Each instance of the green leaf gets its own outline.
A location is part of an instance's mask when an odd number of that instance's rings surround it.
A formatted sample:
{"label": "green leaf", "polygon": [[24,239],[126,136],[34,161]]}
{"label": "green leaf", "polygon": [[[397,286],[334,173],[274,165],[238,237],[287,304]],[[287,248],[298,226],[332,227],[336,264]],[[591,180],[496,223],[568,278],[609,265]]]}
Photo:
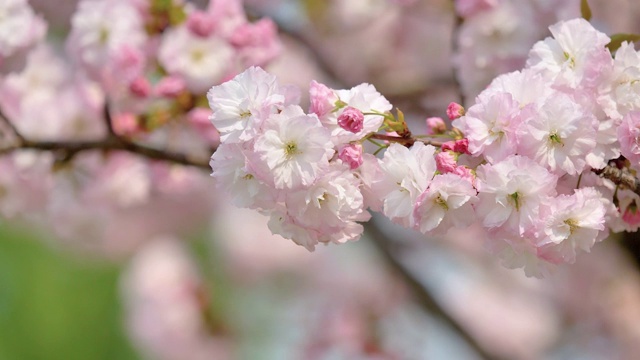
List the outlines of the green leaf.
{"label": "green leaf", "polygon": [[620,33],[616,34],[611,35],[611,40],[609,44],[607,44],[607,48],[613,53],[614,52],[620,47],[622,43],[626,41],[629,42],[633,42],[640,41],[640,35],[636,34]]}
{"label": "green leaf", "polygon": [[585,20],[590,21],[592,17],[592,12],[587,0],[581,0],[581,5],[580,7],[581,11],[581,15]]}

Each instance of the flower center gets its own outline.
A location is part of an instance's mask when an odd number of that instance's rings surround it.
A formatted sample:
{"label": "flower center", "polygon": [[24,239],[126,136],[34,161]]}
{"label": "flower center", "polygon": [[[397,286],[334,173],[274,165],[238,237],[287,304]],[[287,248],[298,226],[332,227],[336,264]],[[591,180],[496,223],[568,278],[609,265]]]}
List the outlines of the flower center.
{"label": "flower center", "polygon": [[296,143],[292,141],[286,143],[284,148],[287,159],[289,159],[294,156],[300,153],[298,147]]}
{"label": "flower center", "polygon": [[549,135],[549,140],[550,144],[555,146],[557,145],[564,146],[562,139],[558,133],[556,132],[554,132]]}
{"label": "flower center", "polygon": [[447,202],[442,198],[441,194],[438,194],[434,201],[435,203],[436,204],[440,206],[445,210],[449,210],[449,208]]}
{"label": "flower center", "polygon": [[573,234],[578,227],[578,222],[574,219],[568,219],[564,221],[565,224],[569,226],[570,232],[570,234]]}
{"label": "flower center", "polygon": [[522,204],[522,198],[518,192],[515,192],[509,195],[509,197],[510,203],[514,206],[517,211],[519,211],[520,207]]}

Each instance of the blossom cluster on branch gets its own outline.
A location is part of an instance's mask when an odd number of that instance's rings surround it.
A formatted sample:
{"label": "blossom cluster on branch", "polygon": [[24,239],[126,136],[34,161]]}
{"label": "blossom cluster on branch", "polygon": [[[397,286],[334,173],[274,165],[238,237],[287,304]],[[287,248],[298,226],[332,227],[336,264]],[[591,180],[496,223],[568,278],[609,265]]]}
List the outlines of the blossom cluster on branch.
{"label": "blossom cluster on branch", "polygon": [[[252,208],[269,215],[271,230],[311,250],[319,243],[341,243],[360,238],[363,223],[371,217],[367,210],[380,211],[394,222],[429,235],[442,235],[452,228],[465,228],[477,222],[485,229],[487,247],[509,267],[523,267],[527,275],[542,276],[557,264],[574,262],[578,251],[588,251],[612,231],[636,231],[640,225],[635,189],[596,175],[609,165],[629,174],[635,174],[640,156],[637,133],[640,117],[637,88],[640,55],[625,41],[612,58],[608,45],[611,39],[582,18],[557,23],[549,28],[553,36],[534,44],[524,69],[497,77],[466,111],[454,102],[447,111],[454,127],[448,131],[442,119],[429,118],[429,135],[413,136],[401,111],[391,112],[393,106],[368,83],[346,90],[336,90],[312,81],[309,95],[311,103],[306,113],[300,106],[296,90],[279,85],[275,77],[255,66],[206,94],[213,112],[210,119],[221,134],[221,145],[210,161],[219,189],[231,193],[237,206]],[[373,155],[363,150],[370,142],[376,147]],[[380,158],[373,156],[383,149],[385,154]]]}

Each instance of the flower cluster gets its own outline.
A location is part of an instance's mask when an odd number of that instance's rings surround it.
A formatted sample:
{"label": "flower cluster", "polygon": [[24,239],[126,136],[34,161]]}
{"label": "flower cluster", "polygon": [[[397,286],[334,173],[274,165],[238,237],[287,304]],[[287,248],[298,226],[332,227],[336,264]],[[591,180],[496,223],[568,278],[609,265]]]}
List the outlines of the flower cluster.
{"label": "flower cluster", "polygon": [[[55,35],[55,41],[45,38],[45,20],[24,0],[0,1],[0,153],[0,213],[4,218],[23,219],[54,228],[54,233],[68,242],[109,254],[130,252],[136,244],[160,233],[179,233],[196,223],[205,223],[213,202],[210,196],[201,196],[207,177],[196,169],[156,161],[108,148],[114,144],[128,144],[182,154],[205,164],[211,148],[217,145],[220,136],[207,119],[212,111],[207,107],[206,92],[209,87],[229,79],[251,64],[267,65],[280,53],[281,47],[274,23],[268,19],[250,21],[243,8],[241,0],[219,0],[198,4],[176,0],[79,0],[71,18],[68,33],[51,23],[49,36]],[[22,147],[33,147],[33,143],[47,143],[54,151],[36,151]],[[72,150],[79,142],[107,151]],[[189,204],[189,210],[176,210],[181,205]]]}
{"label": "flower cluster", "polygon": [[361,142],[370,134],[377,131],[385,120],[385,113],[391,109],[391,104],[369,84],[360,85],[349,90],[333,90],[320,83],[312,83],[310,92],[311,104],[307,114],[298,104],[299,96],[297,89],[279,85],[274,76],[257,67],[252,67],[232,80],[211,89],[207,95],[213,113],[211,120],[220,133],[222,142],[210,161],[220,190],[231,193],[235,204],[259,210],[271,216],[270,227],[273,232],[280,234],[311,250],[319,243],[340,243],[359,238],[364,228],[358,222],[368,220],[370,215],[366,210],[363,192],[363,160]]}
{"label": "flower cluster", "polygon": [[[488,248],[502,259],[507,267],[523,267],[528,275],[541,276],[558,263],[574,263],[577,251],[587,251],[612,230],[636,230],[640,222],[637,212],[638,195],[596,175],[592,170],[602,169],[612,161],[623,165],[621,154],[629,160],[625,171],[633,172],[640,167],[638,137],[640,118],[636,85],[640,68],[639,54],[625,42],[613,58],[607,46],[611,39],[580,18],[550,26],[553,36],[533,45],[525,69],[497,77],[478,97],[468,111],[453,103],[447,111],[454,129],[448,130],[440,118],[428,118],[429,135],[413,138],[400,111],[394,117],[389,102],[367,83],[348,90],[334,90],[316,82],[311,83],[309,114],[298,106],[294,90],[278,85],[275,78],[258,68],[251,68],[233,80],[211,89],[208,94],[212,123],[221,133],[222,144],[210,161],[219,187],[233,194],[236,205],[256,209],[271,216],[270,230],[312,250],[317,243],[342,242],[359,238],[363,227],[358,223],[369,219],[367,208],[381,212],[396,223],[431,236],[479,223],[486,231]],[[385,150],[381,159],[361,151],[366,140]],[[451,139],[443,143],[434,141],[442,137]]]}

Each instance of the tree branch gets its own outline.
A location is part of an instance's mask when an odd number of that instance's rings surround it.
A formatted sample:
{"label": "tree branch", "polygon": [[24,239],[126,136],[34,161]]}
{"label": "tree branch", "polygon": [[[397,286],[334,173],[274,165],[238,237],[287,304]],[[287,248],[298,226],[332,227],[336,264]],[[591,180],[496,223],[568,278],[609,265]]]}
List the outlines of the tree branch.
{"label": "tree branch", "polygon": [[407,285],[421,307],[437,317],[441,320],[450,328],[455,331],[460,338],[468,344],[470,348],[476,352],[483,359],[498,359],[497,355],[491,353],[460,325],[458,321],[447,312],[434,297],[431,292],[425,285],[421,283],[408,267],[403,263],[397,249],[389,238],[384,234],[376,223],[372,220],[365,224],[365,235],[372,240],[373,245],[377,248],[385,261],[392,270],[398,274]]}
{"label": "tree branch", "polygon": [[628,189],[640,196],[640,180],[639,180],[625,168],[621,169],[614,165],[608,165],[602,169],[593,169],[592,171],[596,174],[602,177],[612,181],[613,183],[626,189]]}
{"label": "tree branch", "polygon": [[[16,144],[0,148],[0,155],[10,153],[18,150],[25,149],[62,153],[66,159],[70,159],[78,153],[84,151],[94,150],[109,151],[124,151],[151,159],[165,161],[177,164],[197,167],[204,169],[210,169],[207,159],[187,154],[172,152],[151,147],[133,142],[117,135],[109,125],[109,134],[103,139],[90,141],[36,141],[30,140],[24,137],[4,114],[0,107],[0,119],[8,125],[18,140]],[[108,123],[111,124],[111,117],[107,103],[105,103],[104,115]],[[211,150],[215,151],[215,147]]]}

